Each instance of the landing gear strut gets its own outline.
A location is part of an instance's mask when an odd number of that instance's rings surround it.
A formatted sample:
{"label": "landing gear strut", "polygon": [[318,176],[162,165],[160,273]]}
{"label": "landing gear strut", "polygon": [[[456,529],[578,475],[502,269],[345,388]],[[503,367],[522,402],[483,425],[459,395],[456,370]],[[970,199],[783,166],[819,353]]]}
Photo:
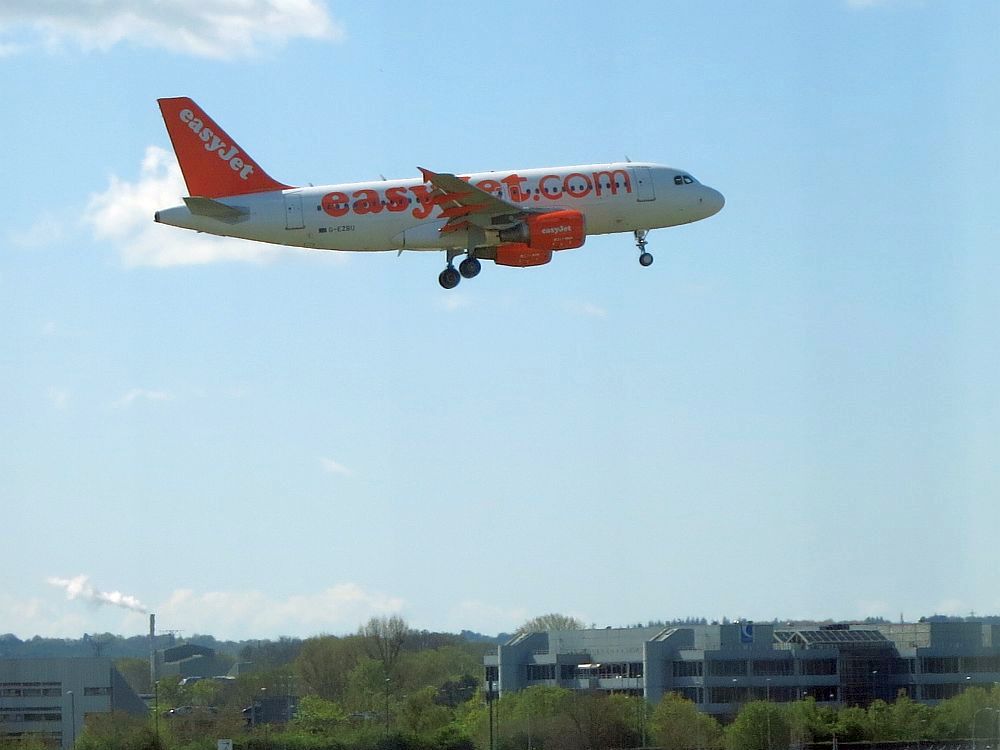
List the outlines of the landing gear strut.
{"label": "landing gear strut", "polygon": [[[455,249],[447,250],[447,268],[439,274],[439,284],[445,289],[453,289],[459,284],[462,278],[471,279],[478,275],[481,270],[481,262],[476,258],[473,250],[464,251]],[[468,256],[456,268],[453,264],[454,259],[464,253]]]}
{"label": "landing gear strut", "polygon": [[641,266],[648,267],[653,263],[653,255],[646,250],[647,241],[646,236],[649,230],[637,229],[634,233],[636,247],[640,251],[639,260]]}

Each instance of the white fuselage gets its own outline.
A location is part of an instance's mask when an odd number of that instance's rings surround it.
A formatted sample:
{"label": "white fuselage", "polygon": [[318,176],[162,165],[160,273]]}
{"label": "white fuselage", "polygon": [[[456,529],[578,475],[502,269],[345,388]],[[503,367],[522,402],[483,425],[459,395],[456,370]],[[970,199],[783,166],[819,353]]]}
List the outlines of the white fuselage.
{"label": "white fuselage", "polygon": [[[469,239],[465,230],[440,234],[446,219],[438,217],[442,211],[431,199],[431,186],[418,178],[288,189],[219,198],[218,202],[242,211],[238,218],[219,218],[193,213],[185,205],[158,211],[157,222],[208,233],[305,248],[352,251],[441,250],[466,247]],[[571,209],[584,214],[587,235],[659,228],[691,223],[720,211],[725,201],[718,191],[700,184],[686,172],[654,164],[629,162],[476,173],[462,179],[525,210]]]}

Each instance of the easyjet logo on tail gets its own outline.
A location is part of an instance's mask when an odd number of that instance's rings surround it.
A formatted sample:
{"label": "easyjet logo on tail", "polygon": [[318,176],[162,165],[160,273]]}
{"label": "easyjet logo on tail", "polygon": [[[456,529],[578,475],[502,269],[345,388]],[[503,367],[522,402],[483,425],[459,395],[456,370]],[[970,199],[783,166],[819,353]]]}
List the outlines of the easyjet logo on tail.
{"label": "easyjet logo on tail", "polygon": [[288,189],[290,187],[271,178],[247,152],[192,100],[188,96],[158,99],[162,115],[190,195],[201,197],[214,198]]}
{"label": "easyjet logo on tail", "polygon": [[179,113],[179,118],[194,133],[203,141],[205,150],[216,153],[221,160],[228,163],[232,170],[239,173],[240,179],[247,180],[254,171],[254,165],[245,162],[241,157],[239,149],[234,145],[229,145],[209,128],[189,109],[182,109]]}

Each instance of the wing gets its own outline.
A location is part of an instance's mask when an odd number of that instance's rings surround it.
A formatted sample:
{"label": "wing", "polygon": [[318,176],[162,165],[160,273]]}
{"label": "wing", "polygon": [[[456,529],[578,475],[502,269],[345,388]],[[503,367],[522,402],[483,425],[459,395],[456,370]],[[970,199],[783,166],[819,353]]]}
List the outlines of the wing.
{"label": "wing", "polygon": [[482,229],[499,229],[514,223],[526,215],[541,212],[523,208],[472,185],[453,174],[443,173],[435,173],[420,166],[420,171],[426,183],[431,184],[433,188],[431,192],[432,200],[443,209],[438,218],[444,218],[448,220],[440,230],[441,235],[474,227]]}

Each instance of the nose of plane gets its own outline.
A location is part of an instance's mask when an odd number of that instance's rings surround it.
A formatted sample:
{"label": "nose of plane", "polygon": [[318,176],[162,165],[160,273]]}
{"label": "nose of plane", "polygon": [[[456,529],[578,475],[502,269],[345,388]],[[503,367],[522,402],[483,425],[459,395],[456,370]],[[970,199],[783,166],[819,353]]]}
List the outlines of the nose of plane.
{"label": "nose of plane", "polygon": [[711,216],[719,212],[725,206],[725,199],[721,192],[709,187],[705,186],[703,195],[701,201],[705,211],[705,217]]}

